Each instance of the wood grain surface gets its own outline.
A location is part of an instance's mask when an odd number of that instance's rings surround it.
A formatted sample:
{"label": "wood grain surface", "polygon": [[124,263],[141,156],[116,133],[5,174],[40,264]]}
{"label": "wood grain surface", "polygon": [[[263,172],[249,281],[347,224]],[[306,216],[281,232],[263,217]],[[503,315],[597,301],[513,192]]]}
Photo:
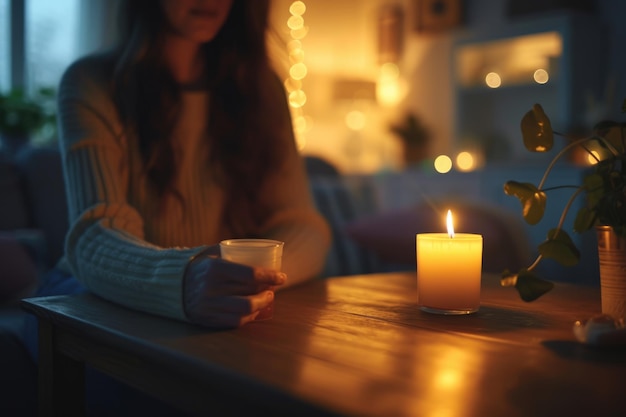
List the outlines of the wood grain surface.
{"label": "wood grain surface", "polygon": [[[415,272],[329,278],[309,283],[277,293],[273,319],[252,323],[239,329],[215,331],[126,309],[88,294],[28,299],[22,305],[53,329],[41,346],[76,361],[87,363],[189,411],[203,412],[217,408],[221,415],[241,415],[245,413],[282,415],[409,416],[454,417],[461,416],[626,416],[626,350],[587,347],[575,341],[572,330],[575,321],[600,313],[600,297],[598,288],[558,284],[554,290],[533,303],[522,302],[514,289],[500,287],[496,276],[484,275],[479,312],[465,316],[442,316],[421,312],[417,307]],[[80,387],[49,388],[55,379],[49,376],[44,398],[69,395],[59,390],[75,390],[80,393]],[[60,367],[41,361],[41,367]]]}

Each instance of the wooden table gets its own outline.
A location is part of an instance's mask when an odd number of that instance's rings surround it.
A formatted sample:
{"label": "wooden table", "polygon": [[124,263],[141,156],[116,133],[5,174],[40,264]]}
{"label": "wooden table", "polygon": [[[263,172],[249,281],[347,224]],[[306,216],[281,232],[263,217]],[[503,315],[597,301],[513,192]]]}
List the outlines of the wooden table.
{"label": "wooden table", "polygon": [[86,363],[187,410],[197,412],[220,410],[216,415],[365,416],[507,416],[626,416],[626,349],[598,349],[576,343],[572,331],[574,321],[600,312],[598,289],[558,284],[553,291],[531,304],[520,301],[514,289],[498,287],[497,277],[484,276],[481,308],[477,314],[465,316],[437,316],[417,310],[415,273],[394,273],[331,278],[277,293],[274,318],[225,332],[211,330],[122,308],[89,294],[28,299],[23,302],[25,308],[38,316],[40,324],[40,394],[42,411],[70,415],[78,410],[62,409],[66,403],[81,407],[83,367]]}

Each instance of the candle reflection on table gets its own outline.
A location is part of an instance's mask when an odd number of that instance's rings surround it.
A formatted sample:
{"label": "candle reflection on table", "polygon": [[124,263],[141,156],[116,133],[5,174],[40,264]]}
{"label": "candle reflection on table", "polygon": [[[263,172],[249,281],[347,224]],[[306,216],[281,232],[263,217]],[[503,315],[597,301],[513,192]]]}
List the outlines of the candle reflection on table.
{"label": "candle reflection on table", "polygon": [[447,221],[448,233],[424,233],[416,235],[417,286],[418,294],[418,304],[421,310],[433,313],[446,314],[469,314],[478,310],[480,303],[480,289],[482,269],[482,256],[483,240],[481,235],[477,234],[459,233],[455,234],[452,219],[452,213],[448,210]]}

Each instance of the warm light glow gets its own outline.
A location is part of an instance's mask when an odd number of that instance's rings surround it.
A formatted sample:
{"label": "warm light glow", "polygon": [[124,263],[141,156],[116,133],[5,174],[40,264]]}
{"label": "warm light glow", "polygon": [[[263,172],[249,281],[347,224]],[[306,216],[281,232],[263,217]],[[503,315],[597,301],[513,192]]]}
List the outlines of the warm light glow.
{"label": "warm light glow", "polygon": [[304,20],[301,16],[297,15],[298,16],[291,16],[288,20],[287,25],[290,29],[295,30],[296,30],[300,29],[304,27]]}
{"label": "warm light glow", "polygon": [[307,73],[307,68],[305,64],[303,63],[299,63],[295,64],[290,68],[289,73],[290,77],[295,80],[301,80],[306,77]]}
{"label": "warm light glow", "polygon": [[284,85],[288,93],[293,92],[291,91],[299,90],[302,88],[302,84],[301,80],[295,80],[291,78],[287,78],[289,79],[285,80]]}
{"label": "warm light glow", "polygon": [[298,40],[302,39],[306,36],[308,32],[308,28],[306,27],[302,27],[300,28],[295,30],[291,30],[290,33],[291,37]]}
{"label": "warm light glow", "polygon": [[448,235],[452,238],[454,237],[454,230],[452,216],[451,210],[448,210],[447,215],[446,222]]}
{"label": "warm light glow", "polygon": [[456,158],[456,164],[458,169],[465,172],[470,171],[475,168],[476,162],[474,156],[470,152],[464,151],[458,154]]}
{"label": "warm light glow", "polygon": [[348,128],[352,130],[357,131],[361,130],[365,127],[366,119],[364,113],[360,111],[356,110],[352,110],[347,114],[345,118],[345,122]]}
{"label": "warm light glow", "polygon": [[491,72],[486,75],[485,80],[486,85],[490,87],[491,88],[497,88],[501,86],[501,78],[499,74],[495,72]]}
{"label": "warm light glow", "polygon": [[305,135],[297,132],[293,135],[295,136],[297,150],[300,151],[302,151],[306,146],[307,141]]}
{"label": "warm light glow", "polygon": [[535,71],[539,68],[544,69],[549,72],[551,77],[555,77],[558,73],[558,63],[563,51],[563,44],[562,35],[555,31],[513,37],[497,41],[479,42],[460,47],[457,53],[457,62],[456,69],[459,82],[463,87],[475,86],[484,83],[484,68],[496,69],[505,85],[526,84],[531,80]]}
{"label": "warm light glow", "polygon": [[292,91],[289,95],[289,103],[292,107],[297,108],[302,107],[306,102],[306,94],[301,90],[295,90],[297,91]]}
{"label": "warm light glow", "polygon": [[434,167],[436,171],[443,174],[449,172],[452,168],[452,161],[450,157],[446,155],[440,155],[435,159],[434,163]]}
{"label": "warm light glow", "polygon": [[376,87],[376,91],[377,99],[380,104],[384,106],[391,106],[395,104],[399,101],[400,92],[400,88],[396,80],[379,80]]}
{"label": "warm light glow", "polygon": [[295,39],[288,42],[287,47],[290,52],[298,49],[302,49],[302,42],[299,40],[295,40]]}
{"label": "warm light glow", "polygon": [[451,369],[446,369],[448,370],[443,370],[436,374],[434,382],[439,389],[445,389],[452,390],[457,388],[461,383],[461,376],[459,372],[455,370]]}
{"label": "warm light glow", "polygon": [[381,66],[381,76],[389,78],[398,78],[400,74],[399,69],[397,65],[393,63],[386,63]]}
{"label": "warm light glow", "polygon": [[291,5],[289,9],[289,12],[293,15],[299,16],[304,14],[306,10],[306,6],[304,2],[300,1],[296,1],[291,4]]}
{"label": "warm light glow", "polygon": [[289,52],[289,56],[291,64],[292,63],[299,63],[303,61],[304,59],[304,53],[303,49],[299,48],[295,48]]}
{"label": "warm light glow", "polygon": [[293,118],[293,127],[295,132],[301,133],[305,132],[307,129],[307,121],[305,117],[303,116],[298,116]]}
{"label": "warm light glow", "polygon": [[442,343],[433,347],[429,347],[428,353],[420,351],[415,353],[415,359],[430,354],[435,357],[426,368],[423,361],[412,360],[413,365],[408,370],[419,369],[419,373],[414,371],[414,380],[419,380],[425,389],[421,395],[430,402],[428,410],[421,414],[428,417],[456,417],[470,414],[467,410],[477,410],[477,404],[481,395],[481,388],[484,383],[481,373],[475,369],[483,369],[485,357],[489,355],[475,350],[462,347],[451,347],[450,344]]}
{"label": "warm light glow", "polygon": [[392,106],[398,103],[404,95],[403,90],[402,82],[399,76],[400,73],[397,65],[393,63],[386,63],[381,66],[376,87],[376,95],[379,103],[384,106]]}
{"label": "warm light glow", "polygon": [[305,25],[303,15],[306,10],[306,4],[302,1],[294,1],[289,8],[290,16],[287,21],[287,26],[290,30],[291,39],[287,44],[287,48],[289,55],[289,60],[292,65],[289,70],[289,78],[283,82],[288,95],[288,101],[291,112],[294,133],[299,151],[303,150],[306,144],[305,132],[310,129],[311,123],[310,118],[304,115],[303,108],[307,100],[307,96],[302,89],[303,85],[302,80],[306,77],[308,70],[304,62],[304,52],[301,40],[307,35],[308,29]]}
{"label": "warm light glow", "polygon": [[547,71],[544,69],[538,69],[534,72],[533,77],[534,81],[539,84],[543,84],[547,83],[549,79],[549,75]]}
{"label": "warm light glow", "polygon": [[[592,155],[588,154],[587,157],[587,158],[589,165],[593,165],[597,164],[600,159],[600,155],[596,150],[592,151],[591,152]],[[594,157],[595,155],[595,159]]]}

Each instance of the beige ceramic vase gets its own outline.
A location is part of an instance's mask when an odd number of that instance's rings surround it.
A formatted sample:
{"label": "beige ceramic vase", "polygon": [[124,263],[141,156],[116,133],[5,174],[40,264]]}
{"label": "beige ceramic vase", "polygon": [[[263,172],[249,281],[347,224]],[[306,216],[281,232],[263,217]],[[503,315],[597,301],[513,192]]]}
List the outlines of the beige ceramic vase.
{"label": "beige ceramic vase", "polygon": [[598,249],[601,290],[602,314],[608,314],[626,321],[626,238],[617,236],[610,226],[597,226]]}

